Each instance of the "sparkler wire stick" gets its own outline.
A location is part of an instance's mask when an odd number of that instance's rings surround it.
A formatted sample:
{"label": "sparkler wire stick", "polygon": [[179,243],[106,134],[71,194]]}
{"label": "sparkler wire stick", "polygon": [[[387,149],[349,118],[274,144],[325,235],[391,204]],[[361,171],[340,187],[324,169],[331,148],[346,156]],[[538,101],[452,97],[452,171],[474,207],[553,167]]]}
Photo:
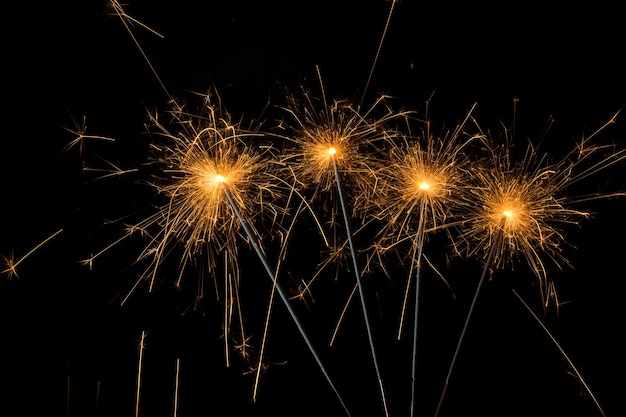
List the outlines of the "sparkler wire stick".
{"label": "sparkler wire stick", "polygon": [[369,322],[369,318],[366,306],[364,293],[357,261],[351,230],[348,219],[347,207],[344,196],[340,179],[337,163],[335,156],[331,153],[337,189],[342,210],[347,237],[350,249],[354,272],[356,279],[359,292],[364,319],[367,331],[368,338],[376,374],[378,379],[379,387],[383,404],[385,415],[388,416],[388,411],[387,404],[380,371],[374,345],[371,328]]}
{"label": "sparkler wire stick", "polygon": [[222,188],[227,199],[256,253],[263,265],[268,275],[271,279],[277,291],[309,349],[325,377],[331,388],[333,390],[348,416],[350,416],[350,412],[332,381],[327,371],[301,324],[283,289],[278,283],[275,275],[266,257],[255,238],[236,205],[230,192],[224,183],[222,183]]}
{"label": "sparkler wire stick", "polygon": [[577,368],[564,350],[549,330],[530,307],[515,290],[512,290],[515,295],[518,299],[529,312],[541,327],[550,339],[554,344],[573,370],[581,383],[594,402],[599,411],[603,417],[607,417],[603,410],[599,402],[595,396]]}
{"label": "sparkler wire stick", "polygon": [[481,289],[486,279],[487,272],[494,257],[498,243],[503,234],[503,228],[507,218],[504,214],[502,220],[496,231],[486,260],[483,269],[481,276],[472,301],[460,336],[450,365],[447,373],[443,390],[434,416],[437,417],[441,408],[449,383],[450,378],[460,350],[461,345],[467,330],[468,325],[477,301]]}
{"label": "sparkler wire stick", "polygon": [[410,416],[414,416],[415,396],[416,373],[417,367],[417,351],[418,329],[418,318],[420,294],[421,282],[421,273],[425,226],[425,206],[426,202],[423,195],[420,200],[420,214],[418,226],[416,247],[417,253],[415,259],[416,276],[415,289],[414,321],[413,334],[412,363],[411,397],[410,412]]}

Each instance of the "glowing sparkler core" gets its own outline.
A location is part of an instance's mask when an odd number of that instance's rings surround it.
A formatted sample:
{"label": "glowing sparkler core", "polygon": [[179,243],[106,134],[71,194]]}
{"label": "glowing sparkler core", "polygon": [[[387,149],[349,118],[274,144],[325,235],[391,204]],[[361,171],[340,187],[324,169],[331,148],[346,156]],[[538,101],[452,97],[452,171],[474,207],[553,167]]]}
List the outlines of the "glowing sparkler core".
{"label": "glowing sparkler core", "polygon": [[512,238],[516,235],[530,233],[532,232],[532,216],[525,207],[529,205],[519,198],[504,195],[490,203],[490,209],[492,213],[490,216],[492,220],[490,231],[492,234],[498,228],[502,227],[507,238]]}
{"label": "glowing sparkler core", "polygon": [[408,169],[404,172],[406,184],[406,189],[403,198],[406,198],[410,200],[417,200],[423,198],[431,199],[435,200],[444,197],[443,190],[446,186],[447,178],[445,178],[447,173],[445,172],[432,172],[425,167],[417,169],[413,168],[414,172],[410,169]]}

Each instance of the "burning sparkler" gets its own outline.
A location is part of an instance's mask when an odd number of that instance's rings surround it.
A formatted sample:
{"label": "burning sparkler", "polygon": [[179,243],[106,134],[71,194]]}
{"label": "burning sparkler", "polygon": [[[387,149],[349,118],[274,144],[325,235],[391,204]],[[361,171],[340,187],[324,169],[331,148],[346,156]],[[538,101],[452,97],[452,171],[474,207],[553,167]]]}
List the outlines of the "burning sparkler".
{"label": "burning sparkler", "polygon": [[401,250],[403,254],[409,253],[409,272],[401,312],[398,339],[401,337],[410,289],[414,284],[413,340],[411,386],[411,402],[410,415],[414,414],[417,363],[418,319],[422,269],[425,243],[428,232],[443,230],[449,231],[454,221],[457,207],[463,197],[468,180],[466,172],[469,161],[465,153],[468,145],[477,137],[468,133],[464,130],[472,112],[473,108],[461,123],[451,132],[443,137],[434,137],[430,130],[430,122],[426,120],[426,128],[423,133],[423,137],[403,137],[391,150],[388,163],[382,171],[384,196],[380,203],[381,211],[377,216],[383,221],[384,228],[381,233],[380,251],[384,253],[393,249],[397,251],[404,242],[409,245],[408,250]]}
{"label": "burning sparkler", "polygon": [[[297,183],[304,186],[312,184],[313,194],[310,198],[315,199],[322,192],[326,194],[335,190],[338,201],[329,198],[331,202],[339,205],[338,211],[342,217],[344,230],[362,310],[373,362],[378,382],[385,415],[388,415],[386,397],[372,333],[355,242],[353,236],[351,220],[356,217],[366,220],[366,214],[372,206],[372,202],[377,200],[380,163],[374,156],[386,142],[392,142],[394,137],[398,134],[392,122],[397,122],[405,117],[407,113],[395,112],[385,105],[382,116],[378,117],[377,113],[384,104],[385,97],[381,97],[370,109],[362,113],[347,102],[339,100],[329,103],[326,97],[319,69],[318,73],[321,89],[321,98],[317,99],[305,92],[303,101],[297,101],[293,95],[288,95],[288,106],[283,109],[291,116],[292,121],[287,123],[291,128],[284,138],[294,147],[286,150],[284,161],[292,167]],[[351,196],[352,210],[348,209],[348,200]],[[332,227],[337,226],[333,214]],[[336,209],[333,204],[331,211],[335,213]],[[310,289],[310,282],[305,288]],[[338,246],[343,249],[344,243]]]}
{"label": "burning sparkler", "polygon": [[[170,105],[169,111],[149,113],[150,159],[130,168],[105,160],[103,169],[91,165],[83,170],[100,180],[132,176],[147,185],[153,199],[150,214],[137,218],[130,214],[114,223],[124,225],[121,235],[82,262],[93,269],[120,244],[142,238],[134,260],[141,270],[120,304],[125,304],[142,289],[151,292],[173,269],[177,288],[196,283],[195,308],[212,290],[219,305],[225,363],[229,366],[234,351],[248,362],[253,354],[245,293],[246,278],[242,263],[243,249],[251,249],[272,284],[266,319],[257,366],[249,367],[258,376],[267,366],[263,355],[275,296],[281,300],[345,412],[350,414],[292,306],[287,294],[291,288],[281,286],[282,263],[301,250],[293,234],[296,224],[312,221],[327,252],[315,271],[294,278],[303,282],[295,297],[307,302],[314,292],[314,284],[333,263],[345,262],[335,270],[338,278],[344,266],[356,277],[331,340],[332,345],[346,311],[358,297],[384,410],[388,416],[390,406],[382,381],[386,356],[378,357],[371,327],[367,281],[361,278],[377,260],[386,269],[386,254],[396,255],[407,268],[397,338],[401,339],[413,303],[411,416],[415,411],[418,355],[418,315],[425,269],[428,265],[448,284],[438,265],[429,259],[431,238],[440,233],[452,240],[454,252],[464,259],[479,259],[482,264],[480,279],[449,369],[439,404],[440,408],[480,291],[494,271],[520,264],[530,270],[544,309],[558,304],[554,282],[548,277],[551,262],[558,267],[569,264],[567,230],[591,216],[587,202],[624,193],[576,195],[572,186],[626,160],[626,152],[594,143],[605,124],[556,163],[531,144],[520,161],[513,156],[514,146],[506,137],[502,142],[484,131],[475,136],[467,132],[473,109],[458,126],[440,137],[433,134],[429,121],[418,135],[408,126],[414,112],[391,110],[387,95],[380,95],[371,107],[363,107],[394,9],[400,2],[392,0],[375,59],[365,86],[359,90],[360,101],[327,99],[320,73],[320,98],[306,90],[286,95],[286,105],[271,107],[279,110],[279,124],[266,133],[265,126],[230,117],[215,90],[203,96],[200,111],[180,104],[171,94],[137,38],[136,31],[146,31],[162,39],[161,34],[128,14],[119,0],[109,0],[109,12],[120,20]],[[87,133],[85,117],[68,130],[74,136],[63,151],[75,148],[81,160],[93,147],[84,146],[87,141],[114,142],[109,136]],[[10,279],[19,278],[20,269],[33,254],[61,234],[60,229],[21,256],[5,256],[0,271]],[[136,377],[135,416],[145,404],[144,355],[146,331],[142,331]],[[552,340],[602,413],[602,407],[563,348],[521,297],[517,297]],[[415,76],[416,69],[428,67],[410,57],[403,63],[421,83],[431,82],[428,71]],[[178,413],[180,362],[177,358],[174,415]],[[7,205],[20,201],[8,192]],[[312,250],[306,260],[319,261]],[[468,145],[481,142],[482,150]],[[210,57],[223,57],[211,49]],[[70,410],[68,373],[68,416]],[[271,105],[281,99],[274,95]]]}
{"label": "burning sparkler", "polygon": [[551,163],[549,156],[529,145],[522,161],[514,161],[510,152],[512,148],[507,137],[503,144],[495,144],[492,137],[484,136],[484,143],[488,157],[473,169],[473,185],[468,190],[462,232],[457,243],[457,249],[463,248],[467,256],[477,256],[483,261],[483,270],[451,362],[437,410],[439,411],[474,308],[489,271],[495,270],[510,266],[521,257],[538,280],[543,307],[548,308],[553,293],[547,274],[546,257],[559,267],[569,262],[563,253],[566,226],[576,225],[590,216],[587,211],[575,207],[578,203],[624,195],[620,193],[573,195],[569,192],[573,185],[626,159],[626,150],[615,150],[613,146],[596,145],[592,142],[598,134],[615,121],[619,111],[609,121],[583,140],[562,159]]}

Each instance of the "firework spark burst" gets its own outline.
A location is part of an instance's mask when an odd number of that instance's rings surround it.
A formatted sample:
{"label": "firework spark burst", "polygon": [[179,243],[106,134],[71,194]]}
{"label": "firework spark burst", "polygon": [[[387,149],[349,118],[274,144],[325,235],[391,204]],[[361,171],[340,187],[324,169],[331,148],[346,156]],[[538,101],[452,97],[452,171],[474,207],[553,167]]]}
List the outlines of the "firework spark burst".
{"label": "firework spark burst", "polygon": [[[459,241],[465,246],[466,256],[476,256],[483,262],[483,269],[450,364],[435,415],[439,415],[455,365],[480,293],[490,272],[507,267],[512,267],[521,257],[538,280],[544,313],[552,301],[559,308],[553,283],[549,279],[545,257],[559,268],[568,263],[568,259],[563,253],[566,240],[565,226],[579,225],[581,221],[589,217],[590,213],[574,207],[579,203],[625,195],[621,193],[575,195],[570,192],[572,185],[626,160],[626,149],[616,151],[614,147],[593,144],[594,137],[614,123],[619,111],[612,118],[589,136],[582,139],[578,145],[557,162],[551,162],[549,154],[541,153],[530,143],[521,161],[514,161],[511,154],[512,145],[507,135],[500,145],[495,145],[492,136],[484,135],[482,141],[488,156],[474,167],[472,186],[468,189],[465,206],[466,221],[461,224],[464,230],[455,246],[459,249]],[[543,323],[539,322],[573,370],[603,416],[604,412],[592,391],[568,356]],[[526,303],[515,293],[527,309]]]}
{"label": "firework spark burst", "polygon": [[[347,99],[328,100],[318,71],[321,90],[318,98],[307,90],[285,94],[286,104],[274,106],[280,121],[268,131],[261,124],[234,118],[223,106],[216,89],[200,96],[200,110],[183,106],[171,93],[136,35],[143,31],[163,40],[167,37],[126,13],[126,4],[110,0],[107,11],[120,22],[168,101],[169,111],[148,113],[149,158],[130,168],[104,159],[104,167],[91,166],[82,168],[98,180],[137,178],[151,194],[149,215],[105,222],[123,226],[122,235],[80,263],[94,269],[124,243],[131,245],[142,239],[132,258],[140,272],[131,278],[121,304],[125,304],[142,289],[151,292],[165,279],[177,287],[194,287],[192,307],[199,306],[212,290],[221,310],[223,350],[228,368],[233,352],[240,354],[249,370],[243,374],[259,374],[275,362],[263,358],[275,293],[281,297],[346,413],[350,415],[278,281],[285,259],[303,253],[317,261],[317,252],[291,237],[297,223],[311,221],[315,224],[305,230],[305,240],[318,230],[324,248],[317,269],[288,270],[302,286],[291,289],[299,300],[313,300],[314,284],[334,264],[336,279],[354,271],[356,282],[348,280],[352,290],[334,331],[331,344],[358,289],[386,415],[390,413],[371,334],[361,278],[378,263],[395,286],[398,266],[404,290],[397,337],[400,341],[410,303],[410,290],[414,287],[411,416],[415,405],[418,309],[423,268],[429,266],[447,284],[445,273],[428,258],[430,238],[440,233],[453,244],[435,253],[447,255],[450,251],[464,261],[479,259],[482,275],[446,378],[444,394],[480,288],[499,269],[528,268],[544,309],[560,305],[550,269],[570,265],[568,233],[593,216],[589,202],[626,195],[620,192],[578,194],[574,188],[626,160],[626,150],[596,144],[597,136],[618,118],[617,114],[561,158],[530,144],[519,159],[508,131],[503,137],[484,132],[476,121],[477,133],[467,133],[473,111],[456,128],[440,137],[433,135],[429,121],[417,136],[408,125],[415,112],[392,110],[388,94],[380,94],[371,107],[363,107],[394,11],[400,2],[392,0],[372,69],[358,101]],[[255,340],[249,330],[247,303],[242,249],[253,249],[272,281],[266,317],[257,366],[249,366]],[[81,160],[96,148],[95,142],[118,146],[121,141],[108,136],[88,133],[85,117],[66,130],[74,137],[61,152],[77,149]],[[76,231],[70,226],[50,235],[22,256],[3,256],[0,275],[21,280],[20,268],[40,250],[61,235]],[[600,402],[553,334],[516,291],[517,297],[561,353],[603,416]],[[149,379],[144,359],[147,331],[142,329],[136,383],[135,416],[148,397],[141,393]],[[179,375],[184,392],[187,375],[179,374],[180,362],[177,358],[174,416],[178,411]],[[385,259],[388,254],[402,261],[393,265]],[[240,23],[241,15],[231,14],[228,21]],[[70,410],[68,370],[67,415]],[[9,193],[10,204],[20,201]],[[358,404],[366,403],[359,391]],[[418,66],[410,62],[412,75]]]}
{"label": "firework spark burst", "polygon": [[[541,151],[529,143],[522,159],[518,161],[513,159],[510,137],[499,140],[484,134],[482,142],[487,156],[474,166],[472,182],[460,211],[464,219],[455,246],[458,252],[470,257],[476,256],[484,260],[495,244],[496,248],[490,266],[496,269],[512,267],[521,257],[539,281],[543,302],[547,305],[549,292],[546,260],[560,267],[568,265],[569,261],[564,251],[567,245],[567,226],[577,226],[584,220],[590,217],[590,211],[580,207],[582,203],[625,195],[621,192],[576,194],[571,190],[574,185],[625,160],[626,151],[616,149],[611,145],[601,145],[594,143],[597,136],[616,121],[619,111],[606,123],[590,135],[584,138],[560,160],[552,162],[553,155]],[[496,237],[501,232],[501,238]]]}
{"label": "firework spark burst", "polygon": [[[233,121],[219,104],[219,97],[212,93],[205,95],[203,111],[192,113],[174,103],[172,110],[164,114],[150,114],[150,132],[154,140],[151,144],[152,158],[146,165],[152,176],[147,184],[156,190],[161,202],[154,213],[128,227],[128,236],[140,232],[148,241],[136,260],[145,263],[144,269],[122,302],[123,305],[141,282],[147,283],[148,291],[153,291],[158,272],[168,257],[177,252],[172,249],[179,247],[178,255],[179,275],[175,283],[178,287],[189,269],[201,269],[200,277],[207,275],[214,278],[216,288],[220,286],[217,276],[226,276],[224,287],[217,295],[218,300],[224,300],[227,307],[224,328],[229,330],[233,316],[239,316],[240,339],[236,344],[244,357],[248,356],[245,332],[238,299],[240,276],[238,264],[241,224],[230,205],[232,200],[259,242],[265,239],[255,225],[266,222],[268,229],[277,227],[276,222],[282,211],[277,202],[281,193],[275,178],[277,165],[272,156],[273,149],[262,141],[263,135],[253,129],[245,129]],[[231,200],[226,198],[224,188],[228,190]],[[198,300],[207,294],[198,293]]]}
{"label": "firework spark burst", "polygon": [[379,201],[380,211],[374,214],[383,226],[376,244],[377,251],[381,256],[393,251],[401,263],[408,263],[408,274],[400,316],[397,339],[401,340],[411,286],[414,286],[413,335],[411,401],[410,415],[414,415],[415,403],[415,387],[417,374],[418,318],[422,268],[425,257],[424,250],[427,233],[442,230],[448,231],[454,218],[456,206],[460,199],[467,181],[466,171],[469,160],[464,152],[475,137],[464,130],[473,109],[467,113],[466,118],[453,130],[441,137],[434,136],[431,132],[430,121],[426,120],[422,135],[417,137],[410,133],[397,138],[389,152],[388,161],[380,171],[383,192]]}
{"label": "firework spark burst", "polygon": [[[291,166],[297,184],[305,185],[313,184],[312,199],[316,199],[321,192],[326,195],[336,190],[338,200],[331,197],[331,224],[336,233],[337,224],[334,213],[340,213],[343,222],[345,241],[331,247],[335,252],[332,257],[342,252],[347,243],[363,315],[373,362],[378,381],[384,413],[388,415],[386,396],[373,339],[361,276],[361,267],[358,262],[351,222],[354,217],[359,216],[363,219],[377,193],[379,163],[373,157],[380,146],[397,134],[390,124],[405,116],[403,113],[393,111],[386,105],[381,118],[376,117],[376,113],[380,107],[384,105],[385,96],[377,100],[371,108],[363,113],[343,100],[336,100],[330,105],[326,99],[321,76],[318,69],[321,91],[321,99],[316,99],[306,92],[301,103],[292,95],[288,95],[288,106],[283,109],[291,116],[290,131],[285,135],[286,139],[293,147],[285,152],[284,162]],[[311,285],[310,281],[304,287],[308,292]],[[350,197],[351,209],[348,208],[348,197]]]}
{"label": "firework spark burst", "polygon": [[320,75],[321,97],[317,98],[303,88],[302,95],[287,94],[288,104],[282,108],[289,117],[281,125],[287,145],[283,155],[283,161],[291,166],[295,177],[301,187],[315,191],[312,200],[321,193],[327,196],[329,191],[337,190],[334,166],[336,164],[352,203],[352,216],[362,216],[375,198],[378,190],[378,173],[381,161],[377,156],[386,142],[393,142],[398,133],[397,123],[412,112],[399,112],[394,110],[387,104],[390,96],[380,96],[369,109],[363,111],[346,99],[336,99],[329,103],[324,90],[322,80]]}

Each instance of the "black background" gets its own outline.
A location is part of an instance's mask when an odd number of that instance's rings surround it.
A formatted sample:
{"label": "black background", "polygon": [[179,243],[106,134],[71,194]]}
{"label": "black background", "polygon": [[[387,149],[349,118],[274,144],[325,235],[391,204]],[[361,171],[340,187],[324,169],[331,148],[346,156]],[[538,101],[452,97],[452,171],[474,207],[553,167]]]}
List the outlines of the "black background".
{"label": "black background", "polygon": [[[267,357],[274,364],[262,379],[258,402],[251,403],[252,380],[240,359],[225,368],[220,325],[221,310],[208,296],[203,310],[181,315],[195,289],[192,281],[184,291],[174,291],[166,272],[154,293],[139,292],[127,305],[119,304],[138,272],[129,267],[140,249],[131,243],[115,248],[90,270],[77,262],[115,240],[124,230],[106,223],[150,204],[150,193],[121,177],[95,182],[81,168],[109,162],[128,169],[142,162],[146,154],[145,111],[164,108],[168,98],[118,18],[107,14],[105,1],[25,2],[3,6],[3,108],[2,115],[0,255],[20,257],[59,228],[65,231],[22,262],[19,279],[3,276],[0,294],[1,415],[30,415],[38,409],[49,415],[134,416],[139,338],[147,330],[140,416],[172,416],[176,358],[181,360],[179,416],[220,415],[345,415],[281,305],[275,306]],[[454,126],[476,102],[476,118],[486,130],[511,126],[513,102],[517,98],[516,136],[538,138],[551,115],[556,121],[544,144],[550,152],[561,153],[611,118],[626,102],[623,26],[617,10],[601,6],[497,6],[429,4],[406,0],[396,6],[365,100],[385,92],[403,107],[423,112],[426,100],[433,95],[428,112],[434,126]],[[183,101],[215,84],[233,115],[258,116],[266,103],[281,100],[282,86],[317,88],[316,64],[320,68],[327,95],[360,101],[388,17],[389,1],[248,2],[128,1],[127,12],[165,36],[162,40],[137,28],[137,38],[169,93]],[[510,291],[515,287],[536,306],[536,291],[522,265],[513,273],[501,272],[484,288],[449,388],[441,416],[470,415],[601,415],[561,354]],[[609,417],[623,414],[623,307],[624,198],[589,203],[591,218],[569,232],[567,241],[577,248],[565,250],[574,267],[552,271],[563,303],[559,317],[549,316],[550,329],[573,360]],[[426,275],[420,339],[417,409],[420,415],[433,415],[458,336],[480,273],[480,266],[469,262],[448,270],[456,301],[434,275]],[[325,346],[347,294],[348,285],[335,294],[320,292],[314,308],[297,308],[354,416],[383,414],[362,320],[355,307],[335,347]],[[409,415],[410,339],[394,340],[403,285],[369,276],[379,359],[392,416]],[[254,256],[243,249],[241,262],[243,279],[251,282],[244,303],[255,341],[259,341],[270,285]],[[626,179],[623,163],[587,181],[580,193],[624,190]],[[76,148],[62,150],[75,136],[66,130],[85,117],[89,134],[116,138],[115,144],[89,142],[81,155]],[[626,146],[626,120],[622,114],[600,141]],[[294,243],[294,263],[317,258],[318,253],[303,240]]]}

